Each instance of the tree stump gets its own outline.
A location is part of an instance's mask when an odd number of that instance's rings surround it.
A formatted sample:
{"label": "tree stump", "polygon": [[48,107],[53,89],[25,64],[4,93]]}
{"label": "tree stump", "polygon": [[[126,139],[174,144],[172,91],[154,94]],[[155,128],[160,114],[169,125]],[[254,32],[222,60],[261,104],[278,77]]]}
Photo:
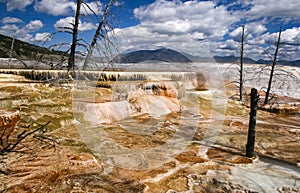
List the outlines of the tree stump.
{"label": "tree stump", "polygon": [[246,149],[246,157],[252,158],[254,153],[255,135],[256,117],[257,108],[257,104],[259,99],[259,95],[257,93],[257,89],[253,88],[251,90],[251,100],[250,109],[251,107],[250,114],[249,125],[247,142]]}

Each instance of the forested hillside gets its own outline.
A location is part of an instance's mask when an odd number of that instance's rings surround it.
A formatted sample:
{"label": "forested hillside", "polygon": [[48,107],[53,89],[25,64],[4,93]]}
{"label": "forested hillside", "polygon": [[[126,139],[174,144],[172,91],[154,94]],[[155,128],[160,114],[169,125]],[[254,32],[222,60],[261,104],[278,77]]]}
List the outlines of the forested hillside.
{"label": "forested hillside", "polygon": [[[61,57],[65,53],[61,51],[50,50],[46,48],[31,44],[15,39],[13,47],[13,51],[12,56],[13,57],[25,60],[30,59],[37,59],[42,58],[48,60],[52,58]],[[5,36],[0,34],[0,58],[8,58],[12,43],[13,39],[11,37]]]}

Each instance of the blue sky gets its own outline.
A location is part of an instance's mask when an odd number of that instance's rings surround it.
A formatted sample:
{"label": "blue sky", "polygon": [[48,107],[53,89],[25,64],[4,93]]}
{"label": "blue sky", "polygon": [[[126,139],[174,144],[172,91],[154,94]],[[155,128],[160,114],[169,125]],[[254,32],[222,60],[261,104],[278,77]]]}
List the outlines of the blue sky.
{"label": "blue sky", "polygon": [[[300,59],[300,0],[238,0],[234,1],[222,0],[213,0],[209,1],[193,0],[120,0],[113,11],[116,18],[114,36],[120,51],[143,49],[152,49],[162,46],[200,56],[215,55],[239,55],[239,49],[241,34],[241,26],[245,25],[246,34],[245,51],[245,56],[257,59],[267,59],[273,52],[273,46],[280,27],[283,26],[281,51],[280,58],[288,60]],[[5,35],[12,36],[30,43],[42,45],[41,41],[56,31],[59,27],[68,26],[73,20],[76,4],[74,0],[0,0],[0,33]],[[82,12],[86,15],[81,17],[80,36],[89,43],[96,27],[96,19],[90,12],[83,8]],[[44,46],[54,45],[58,43],[69,43],[72,37],[65,33],[58,33],[50,37]],[[106,1],[99,1],[85,0],[94,9],[100,18]]]}

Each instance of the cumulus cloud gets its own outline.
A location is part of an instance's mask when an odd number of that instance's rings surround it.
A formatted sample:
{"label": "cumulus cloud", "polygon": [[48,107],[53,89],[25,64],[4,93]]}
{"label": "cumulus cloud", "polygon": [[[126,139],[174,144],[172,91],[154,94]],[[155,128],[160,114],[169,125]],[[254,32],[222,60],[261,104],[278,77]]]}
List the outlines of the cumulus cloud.
{"label": "cumulus cloud", "polygon": [[[67,15],[74,14],[76,10],[76,4],[74,1],[70,0],[40,0],[36,2],[34,7],[36,11],[37,11],[56,16],[63,15]],[[96,13],[98,15],[102,14],[102,6],[101,2],[95,1],[91,1],[93,2],[87,2],[82,4],[81,7],[81,14],[92,14]],[[93,11],[90,10],[92,9]]]}
{"label": "cumulus cloud", "polygon": [[38,42],[43,41],[51,41],[51,34],[47,32],[43,32],[45,33],[39,33],[35,34],[35,37],[30,41],[40,41]]}
{"label": "cumulus cloud", "polygon": [[122,29],[115,29],[114,33],[118,41],[120,51],[143,49],[155,49],[161,47],[167,47],[179,51],[185,52],[187,53],[205,57],[208,55],[208,50],[206,49],[206,45],[199,41],[195,41],[192,36],[184,34],[179,34],[175,36],[170,36],[166,34],[153,33],[149,28],[142,26],[135,26]]}
{"label": "cumulus cloud", "polygon": [[239,50],[239,46],[234,40],[230,39],[224,42],[221,42],[219,46],[220,49],[231,50]]}
{"label": "cumulus cloud", "polygon": [[[275,46],[276,43],[278,38],[279,32],[273,33],[272,33],[267,32],[263,34],[252,39],[247,42],[247,46],[250,46],[246,49],[250,53],[251,53],[250,57],[257,58],[268,57],[273,54],[274,54]],[[279,52],[280,52],[280,59],[293,60],[299,58],[299,55],[298,55],[300,51],[299,47],[300,43],[300,27],[293,27],[295,28],[287,29],[282,31],[280,48]],[[256,54],[254,53],[257,52]]]}
{"label": "cumulus cloud", "polygon": [[[234,1],[216,0],[209,1],[191,0],[184,1],[180,0],[157,0],[150,4],[134,9],[134,17],[141,22],[138,25],[115,30],[115,35],[119,41],[119,47],[121,52],[128,49],[142,49],[153,48],[163,46],[197,55],[204,49],[209,50],[212,55],[239,55],[239,51],[241,36],[241,23],[245,24],[245,56],[252,57],[256,59],[266,56],[265,51],[267,46],[271,47],[275,43],[278,33],[271,33],[267,31],[274,22],[277,24],[283,20],[286,21],[298,22],[300,18],[300,13],[298,10],[300,4],[299,0],[253,0]],[[69,16],[74,15],[76,8],[76,1],[70,0],[35,0],[34,8],[37,11],[56,16],[64,15],[65,18],[58,19],[54,25],[57,30],[60,27],[73,27],[70,23],[74,23],[74,18]],[[0,27],[0,33],[12,36],[13,30],[20,39],[30,41],[37,41],[41,40],[49,34],[41,33],[34,34],[33,32],[43,27],[43,23],[38,20],[31,21],[26,25],[20,19],[11,17],[6,17],[2,19],[3,26]],[[300,50],[300,27],[291,28],[283,30],[282,35],[281,53],[284,53],[294,58],[299,58]],[[33,0],[0,0],[0,2],[5,2],[8,10],[23,10],[29,5],[33,3]],[[103,6],[100,1],[87,0],[87,4],[91,8],[99,15],[103,14]],[[79,31],[85,31],[95,29],[95,25],[86,20],[82,17],[79,26]],[[94,14],[83,3],[81,11],[83,15]]]}
{"label": "cumulus cloud", "polygon": [[291,45],[295,44],[296,45],[300,45],[300,27],[293,27],[295,28],[287,29],[286,30],[282,32],[282,37],[281,42],[285,44],[289,44]]}
{"label": "cumulus cloud", "polygon": [[227,33],[227,29],[234,23],[238,21],[238,18],[234,16],[223,6],[218,6],[211,1],[188,1],[184,2],[178,1],[174,1],[158,0],[152,4],[148,6],[143,6],[135,9],[134,14],[136,18],[140,19],[141,25],[146,27],[150,29],[154,33],[165,34],[173,35],[171,34],[187,34],[194,35],[195,38],[209,38],[220,39]]}
{"label": "cumulus cloud", "polygon": [[24,27],[28,30],[31,31],[35,31],[43,27],[43,25],[42,21],[38,20],[31,20],[33,21],[29,21],[31,22],[29,23]]}
{"label": "cumulus cloud", "polygon": [[14,24],[6,24],[8,25],[1,26],[0,29],[0,34],[7,35],[5,36],[15,37],[20,40],[28,42],[30,42],[32,38],[32,35],[28,33],[29,32],[25,29],[21,28],[18,26]]}
{"label": "cumulus cloud", "polygon": [[185,1],[187,2],[175,1],[158,0],[147,6],[140,7],[134,10],[135,17],[140,20],[140,25],[115,30],[115,34],[119,41],[119,47],[121,52],[125,50],[144,49],[154,49],[161,46],[170,48],[179,51],[202,57],[212,57],[212,55],[231,55],[236,53],[237,44],[232,40],[225,42],[221,41],[233,24],[239,21],[239,18],[230,13],[224,6],[217,6],[213,1]]}
{"label": "cumulus cloud", "polygon": [[57,21],[54,25],[54,28],[55,26],[56,30],[60,30],[60,28],[70,28],[74,27],[71,25],[75,23],[74,18],[75,17],[65,17],[67,18],[62,18]]}
{"label": "cumulus cloud", "polygon": [[23,23],[23,21],[21,19],[13,17],[5,17],[2,19],[2,23],[4,24],[13,23]]}
{"label": "cumulus cloud", "polygon": [[[271,19],[284,16],[296,18],[299,13],[294,11],[290,14],[286,12],[297,9],[289,5],[296,2],[291,0],[290,4],[284,0],[279,0],[279,6],[269,0],[238,1],[244,10],[240,11],[231,9],[237,3],[233,3],[220,5],[218,1],[177,1],[157,0],[149,5],[142,6],[134,10],[134,16],[141,21],[139,25],[121,29],[116,29],[115,33],[119,40],[120,51],[131,49],[147,48],[163,46],[190,53],[198,56],[201,49],[208,49],[212,55],[239,55],[241,36],[241,27],[233,28],[231,27],[240,25],[241,20],[245,25],[245,56],[257,59],[268,57],[265,52],[267,43],[270,46],[274,44],[278,33],[269,33],[267,27]],[[298,53],[296,46],[290,46],[299,43],[300,36],[298,27],[283,31],[282,36],[282,52],[290,54],[294,56]],[[281,16],[275,16],[280,12]],[[258,13],[260,6],[263,6]],[[289,4],[285,7],[282,5]]]}
{"label": "cumulus cloud", "polygon": [[22,34],[18,35],[18,39],[22,41],[29,42],[32,40],[32,35],[27,33],[20,33]]}
{"label": "cumulus cloud", "polygon": [[[39,29],[43,27],[43,23],[39,20],[32,20],[26,25],[18,23],[5,23],[5,25],[1,26],[0,29],[0,34],[6,35],[11,37],[15,37],[20,40],[28,42],[30,42],[34,39],[32,33]],[[8,21],[12,22],[10,20],[10,19]],[[13,20],[15,20],[14,18]]]}
{"label": "cumulus cloud", "polygon": [[[85,4],[82,4],[81,9],[81,13],[84,14],[92,14],[96,13],[97,15],[101,15],[103,13],[102,10],[102,6],[101,2],[95,1],[91,2]],[[94,11],[91,11],[92,10]]]}
{"label": "cumulus cloud", "polygon": [[37,11],[52,15],[56,16],[61,15],[67,15],[71,13],[73,13],[76,8],[76,5],[74,1],[66,0],[39,0],[41,1],[36,1],[34,8]]}
{"label": "cumulus cloud", "polygon": [[[244,26],[245,30],[245,39],[246,41],[255,37],[261,35],[265,32],[267,31],[267,30],[266,26],[257,22],[253,22]],[[241,41],[242,32],[242,28],[241,26],[231,32],[229,34],[232,39],[239,42]]]}
{"label": "cumulus cloud", "polygon": [[[56,30],[60,30],[60,28],[73,28],[72,24],[76,23],[75,22],[75,21],[74,17],[65,17],[67,18],[62,18],[57,21],[54,25],[54,28],[55,26]],[[94,24],[86,22],[79,21],[79,23],[78,30],[81,31],[86,31],[91,30],[96,28],[96,26]]]}
{"label": "cumulus cloud", "polygon": [[[281,45],[300,45],[300,27],[292,27],[294,28],[287,29],[282,31],[281,40]],[[251,39],[249,43],[252,44],[268,44],[275,45],[276,42],[279,34],[279,32],[271,33],[268,32],[261,35],[262,36],[258,36],[255,38]]]}
{"label": "cumulus cloud", "polygon": [[32,4],[33,2],[33,0],[9,0],[5,1],[7,2],[6,6],[8,11],[19,10],[23,11],[27,6]]}
{"label": "cumulus cloud", "polygon": [[14,31],[18,29],[20,28],[16,25],[14,24],[13,24],[7,24],[0,27],[2,28],[0,28],[3,32],[4,30],[7,31],[5,34],[11,34],[13,30]]}
{"label": "cumulus cloud", "polygon": [[[140,24],[136,26],[120,29],[116,29],[115,33],[119,40],[120,50],[134,49],[150,47],[157,47],[162,46],[197,55],[201,55],[204,57],[202,52],[207,48],[215,50],[218,45],[213,42],[223,39],[223,37],[228,31],[231,25],[238,21],[238,17],[233,16],[224,6],[217,6],[213,1],[188,1],[184,2],[178,1],[158,0],[147,6],[143,6],[135,9],[134,12],[135,17],[140,20]],[[207,54],[206,50],[204,53]]]}
{"label": "cumulus cloud", "polygon": [[300,18],[300,11],[299,13],[300,1],[298,0],[276,0],[278,1],[270,0],[246,0],[242,2],[245,5],[247,5],[251,8],[245,12],[246,16],[251,18],[252,19],[256,19],[262,17],[284,18],[288,17],[287,18],[296,20]]}

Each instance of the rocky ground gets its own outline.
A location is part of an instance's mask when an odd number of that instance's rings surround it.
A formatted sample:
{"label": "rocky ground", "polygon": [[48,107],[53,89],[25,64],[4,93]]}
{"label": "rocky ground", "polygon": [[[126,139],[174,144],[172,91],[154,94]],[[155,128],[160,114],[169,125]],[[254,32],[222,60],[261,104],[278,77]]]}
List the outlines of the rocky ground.
{"label": "rocky ground", "polygon": [[[51,140],[47,143],[37,140],[35,136],[27,138],[19,148],[23,153],[15,152],[0,158],[1,169],[7,174],[0,173],[0,192],[117,192],[149,192],[153,193],[166,192],[170,193],[213,192],[300,192],[300,172],[299,168],[300,158],[300,129],[299,114],[288,115],[282,114],[276,114],[260,110],[258,114],[256,133],[255,157],[251,159],[244,157],[247,138],[249,107],[234,100],[228,100],[225,121],[211,118],[211,102],[205,94],[198,96],[200,113],[194,136],[184,151],[162,163],[153,168],[134,170],[124,167],[115,167],[100,157],[85,144],[84,136],[74,118],[72,102],[74,90],[71,84],[56,86],[40,83],[34,83],[19,76],[0,74],[0,88],[1,92],[0,105],[2,112],[20,112],[20,121],[11,135],[15,136],[24,130],[31,130],[39,127],[50,121],[44,134]],[[162,144],[171,137],[175,130],[169,129],[181,124],[183,129],[189,129],[177,119],[177,113],[170,113],[166,119],[153,119],[154,123],[159,121],[161,128],[155,137],[143,137],[125,131],[119,126],[128,124],[125,120],[119,124],[115,124],[106,128],[106,132],[114,140],[126,147],[144,148],[146,141],[154,147]],[[95,94],[101,98],[101,102],[109,100],[110,89],[104,88],[95,88]],[[133,118],[142,125],[150,124],[148,115],[143,114]],[[224,128],[213,135],[207,135],[210,126],[222,124]],[[227,95],[234,95],[235,87],[227,87]],[[154,154],[153,160],[160,158]],[[209,140],[216,140],[212,145]]]}

